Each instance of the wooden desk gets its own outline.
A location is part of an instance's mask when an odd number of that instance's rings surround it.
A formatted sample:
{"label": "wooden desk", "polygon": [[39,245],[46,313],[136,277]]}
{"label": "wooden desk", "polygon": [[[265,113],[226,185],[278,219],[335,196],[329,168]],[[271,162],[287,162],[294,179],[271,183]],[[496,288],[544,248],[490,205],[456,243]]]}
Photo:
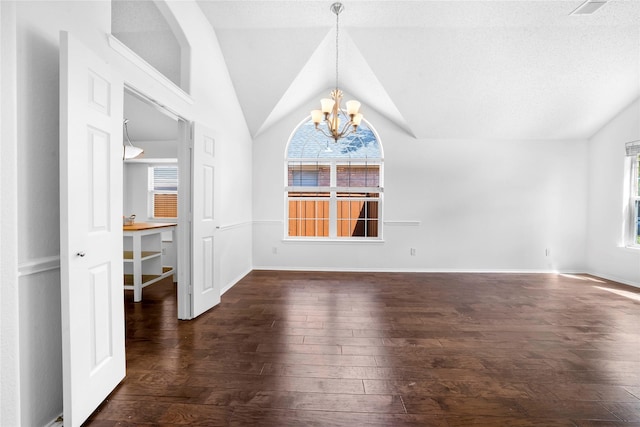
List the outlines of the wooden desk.
{"label": "wooden desk", "polygon": [[174,274],[174,268],[163,266],[162,239],[162,232],[172,231],[173,242],[177,241],[175,237],[176,223],[146,223],[142,222],[123,226],[123,244],[124,250],[123,254],[124,268],[124,289],[134,290],[134,302],[142,301],[142,288],[148,286]]}

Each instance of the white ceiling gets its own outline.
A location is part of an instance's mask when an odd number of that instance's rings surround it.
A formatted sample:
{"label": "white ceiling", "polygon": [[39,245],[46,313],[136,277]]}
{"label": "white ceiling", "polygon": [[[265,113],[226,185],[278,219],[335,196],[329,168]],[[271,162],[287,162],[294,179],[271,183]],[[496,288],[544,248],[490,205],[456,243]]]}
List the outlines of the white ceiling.
{"label": "white ceiling", "polygon": [[134,145],[138,142],[143,141],[177,141],[178,137],[178,125],[177,120],[160,111],[160,109],[153,106],[148,102],[141,99],[137,96],[128,91],[125,91],[123,100],[124,118],[129,120],[127,126],[127,130],[129,137]]}
{"label": "white ceiling", "polygon": [[[340,86],[347,95],[362,101],[364,114],[374,109],[412,136],[423,138],[576,139],[588,138],[640,94],[640,0],[612,0],[591,16],[569,16],[582,0],[514,0],[382,1],[344,0],[345,11],[340,15]],[[197,2],[216,32],[250,131],[256,136],[286,115],[299,115],[302,121],[309,106],[328,94],[335,81],[335,15],[328,10],[332,1],[233,1],[201,0]]]}
{"label": "white ceiling", "polygon": [[[348,98],[360,99],[365,117],[374,110],[416,138],[487,139],[585,139],[593,134],[640,95],[640,0],[612,0],[590,16],[570,16],[583,0],[428,0],[398,1],[344,0],[345,11],[340,15],[340,87]],[[332,1],[289,0],[196,0],[217,34],[237,94],[250,131],[256,136],[290,114],[301,120],[335,86],[335,16],[329,9]],[[158,33],[167,33],[169,27],[151,1],[118,0],[113,25],[132,47],[147,53],[157,67],[178,62],[168,48],[158,49]],[[133,120],[129,130],[141,138],[160,139],[159,126],[150,126],[151,136]]]}

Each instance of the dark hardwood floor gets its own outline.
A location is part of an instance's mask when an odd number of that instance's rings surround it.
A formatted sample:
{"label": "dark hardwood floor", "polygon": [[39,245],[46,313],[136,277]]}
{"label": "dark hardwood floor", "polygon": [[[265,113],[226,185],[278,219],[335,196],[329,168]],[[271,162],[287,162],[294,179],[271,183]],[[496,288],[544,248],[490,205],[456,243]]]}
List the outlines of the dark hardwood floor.
{"label": "dark hardwood floor", "polygon": [[589,427],[640,426],[640,294],[639,290],[592,277],[536,274],[450,274],[274,272],[254,271],[225,294],[220,305],[193,321],[176,321],[175,291],[170,281],[145,288],[143,302],[135,304],[127,293],[127,377],[92,416],[87,426],[199,425],[214,426],[546,426],[576,426]]}

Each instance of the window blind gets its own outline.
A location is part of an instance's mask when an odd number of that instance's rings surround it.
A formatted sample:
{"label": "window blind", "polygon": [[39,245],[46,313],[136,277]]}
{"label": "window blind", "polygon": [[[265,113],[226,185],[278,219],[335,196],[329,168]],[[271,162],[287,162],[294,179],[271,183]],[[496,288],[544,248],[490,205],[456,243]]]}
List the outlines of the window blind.
{"label": "window blind", "polygon": [[637,141],[628,142],[625,144],[626,154],[628,156],[636,156],[640,154],[640,140],[635,140]]}
{"label": "window blind", "polygon": [[177,218],[178,214],[178,197],[177,193],[178,187],[178,170],[177,166],[154,166],[150,168],[149,190],[152,200],[153,218]]}
{"label": "window blind", "polygon": [[149,183],[150,185],[149,191],[178,191],[178,168],[174,166],[154,166],[152,173],[152,178]]}
{"label": "window blind", "polygon": [[154,194],[154,218],[177,218],[177,194],[176,193],[172,194]]}

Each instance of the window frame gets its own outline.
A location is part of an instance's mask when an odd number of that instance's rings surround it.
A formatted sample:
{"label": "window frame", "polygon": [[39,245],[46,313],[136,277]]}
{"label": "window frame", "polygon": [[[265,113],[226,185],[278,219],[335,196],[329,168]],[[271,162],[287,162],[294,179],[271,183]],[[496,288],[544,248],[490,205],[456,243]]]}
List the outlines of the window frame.
{"label": "window frame", "polygon": [[627,236],[627,246],[631,247],[635,249],[640,249],[640,239],[639,226],[640,224],[638,220],[640,216],[640,154],[633,156],[629,156],[631,164],[629,169],[630,173],[630,186],[628,210],[628,218],[629,222]]}
{"label": "window frame", "polygon": [[[286,158],[284,167],[285,171],[284,204],[285,219],[284,239],[294,241],[311,241],[378,242],[383,240],[383,192],[384,162],[382,157],[373,159],[367,158]],[[377,215],[377,236],[370,237],[366,236],[338,236],[338,202],[345,199],[338,194],[357,194],[368,193],[378,194],[376,197],[354,197],[353,200],[362,200],[378,203]],[[290,230],[289,202],[302,199],[310,201],[315,200],[329,201],[329,236],[293,236],[289,234]],[[346,166],[378,166],[378,186],[366,187],[354,187],[337,186],[337,168]],[[301,186],[289,185],[289,167],[297,164],[304,166],[329,166],[330,172],[330,179],[329,186]],[[308,197],[290,196],[290,193],[329,194],[329,196]],[[364,219],[366,224],[371,219]]]}
{"label": "window frame", "polygon": [[[177,163],[171,163],[169,164],[152,164],[148,166],[148,177],[147,200],[147,204],[148,218],[157,221],[175,221],[178,217],[178,205],[177,196],[179,189],[179,172]],[[176,194],[176,217],[155,217],[155,199],[156,195],[163,195],[166,194]],[[158,168],[170,168],[176,170],[176,190],[155,190],[155,176],[154,171]]]}

